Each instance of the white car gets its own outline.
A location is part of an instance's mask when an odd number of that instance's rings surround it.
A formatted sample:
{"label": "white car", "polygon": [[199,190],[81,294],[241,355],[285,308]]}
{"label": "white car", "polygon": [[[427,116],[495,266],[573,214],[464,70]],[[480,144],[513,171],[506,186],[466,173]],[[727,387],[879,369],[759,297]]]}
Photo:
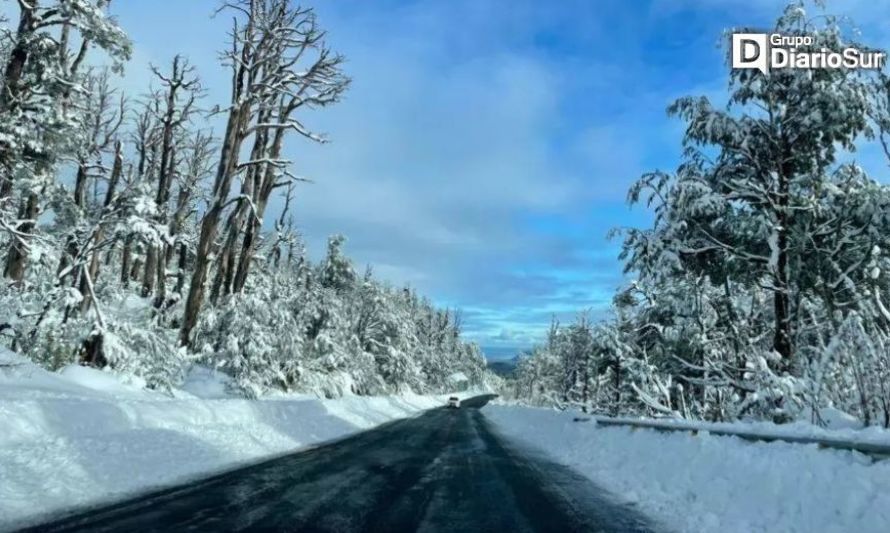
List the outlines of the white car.
{"label": "white car", "polygon": [[460,408],[460,400],[457,396],[453,396],[448,399],[447,403],[447,407],[450,408]]}

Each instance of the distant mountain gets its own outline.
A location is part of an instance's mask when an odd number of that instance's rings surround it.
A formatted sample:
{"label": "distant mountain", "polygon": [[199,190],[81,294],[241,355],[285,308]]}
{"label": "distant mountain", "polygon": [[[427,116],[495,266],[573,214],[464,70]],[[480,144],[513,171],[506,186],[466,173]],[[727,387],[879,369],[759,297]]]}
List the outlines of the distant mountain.
{"label": "distant mountain", "polygon": [[510,377],[515,369],[519,359],[518,357],[506,360],[500,360],[490,361],[487,363],[487,367],[496,374],[503,377]]}

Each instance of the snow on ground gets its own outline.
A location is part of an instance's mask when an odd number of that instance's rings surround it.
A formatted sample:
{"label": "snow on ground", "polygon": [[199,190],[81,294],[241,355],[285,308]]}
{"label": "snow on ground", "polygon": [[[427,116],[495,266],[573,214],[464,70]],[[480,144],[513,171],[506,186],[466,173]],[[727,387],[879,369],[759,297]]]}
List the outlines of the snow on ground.
{"label": "snow on ground", "polygon": [[398,397],[365,397],[351,396],[335,400],[320,400],[310,396],[288,396],[259,400],[237,399],[228,394],[222,376],[209,369],[196,369],[174,397],[143,389],[143,382],[73,365],[57,373],[46,372],[13,353],[0,349],[0,530],[40,520],[42,515],[80,506],[110,501],[147,489],[175,484],[242,464],[308,447],[444,404],[446,398],[405,395]]}
{"label": "snow on ground", "polygon": [[[890,431],[878,426],[864,427],[862,423],[853,417],[834,408],[824,408],[819,411],[826,428],[799,420],[794,422],[779,425],[764,421],[748,421],[741,423],[714,423],[663,418],[657,419],[647,419],[645,422],[668,428],[675,427],[708,431],[743,432],[749,434],[755,434],[766,437],[824,439],[890,446]],[[627,418],[611,418],[617,421],[638,421],[641,419]]]}
{"label": "snow on ground", "polygon": [[[602,487],[674,530],[691,532],[712,531],[748,533],[766,531],[801,532],[890,532],[890,459],[874,462],[858,453],[820,449],[815,446],[777,442],[765,443],[744,441],[735,437],[721,437],[700,433],[696,436],[683,432],[668,432],[597,425],[594,421],[574,422],[575,413],[502,405],[489,405],[482,410],[501,433],[538,449],[551,458],[580,472]],[[825,430],[804,431],[798,427],[798,434],[825,434]],[[878,440],[872,431],[870,441]]]}

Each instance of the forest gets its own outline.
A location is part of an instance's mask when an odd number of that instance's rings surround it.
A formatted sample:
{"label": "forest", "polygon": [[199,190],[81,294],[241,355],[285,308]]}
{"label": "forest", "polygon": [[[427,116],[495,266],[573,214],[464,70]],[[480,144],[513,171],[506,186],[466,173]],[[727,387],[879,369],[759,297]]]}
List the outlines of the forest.
{"label": "forest", "polygon": [[462,341],[460,312],[439,309],[410,287],[393,287],[367,271],[360,273],[343,251],[344,237],[331,235],[324,260],[310,260],[295,222],[294,203],[307,179],[295,174],[287,149],[293,142],[326,143],[328,139],[305,124],[305,115],[338,104],[350,86],[342,55],[332,49],[314,11],[287,0],[231,0],[221,3],[216,15],[232,21],[227,35],[220,35],[220,67],[230,73],[229,101],[209,102],[199,72],[185,54],[170,58],[166,66],[151,66],[152,83],[137,94],[125,94],[119,81],[133,53],[133,44],[110,13],[108,0],[18,0],[14,17],[0,22],[0,261],[0,344],[51,370],[72,364],[94,366],[144,379],[149,387],[164,391],[176,386],[191,365],[205,364],[229,375],[240,391],[251,398],[271,391],[310,391],[326,395],[445,391],[480,384],[488,378],[480,348]]}
{"label": "forest", "polygon": [[[856,159],[868,149],[890,161],[890,81],[881,70],[823,69],[776,69],[765,72],[729,68],[727,60],[728,93],[725,106],[704,97],[682,97],[669,106],[668,114],[684,124],[680,164],[673,172],[655,171],[641,176],[628,193],[629,202],[651,210],[655,221],[645,229],[619,229],[627,282],[617,290],[605,320],[593,321],[585,311],[571,324],[553,323],[546,341],[521,359],[515,377],[505,386],[511,396],[534,404],[578,408],[600,414],[676,417],[714,421],[753,420],[826,422],[833,417],[854,418],[859,424],[890,427],[890,193],[885,176],[869,176]],[[787,6],[770,32],[813,36],[812,50],[875,49],[856,41],[850,22],[819,13],[809,15],[800,1]],[[735,28],[744,34],[758,29]]]}

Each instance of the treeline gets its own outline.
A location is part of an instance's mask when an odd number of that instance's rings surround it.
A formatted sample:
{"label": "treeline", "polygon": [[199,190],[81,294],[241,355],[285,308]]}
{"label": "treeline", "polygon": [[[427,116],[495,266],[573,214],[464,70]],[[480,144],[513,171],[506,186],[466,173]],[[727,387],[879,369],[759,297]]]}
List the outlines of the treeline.
{"label": "treeline", "polygon": [[[153,81],[141,95],[122,94],[114,82],[133,51],[128,37],[108,13],[105,0],[30,0],[18,2],[18,20],[4,22],[0,43],[0,244],[4,281],[0,290],[0,334],[5,345],[52,369],[74,362],[138,374],[158,388],[174,386],[189,363],[206,363],[230,373],[244,390],[255,395],[269,388],[364,393],[387,392],[409,387],[418,392],[453,388],[456,382],[482,383],[485,362],[476,347],[461,342],[459,315],[435,308],[410,290],[395,290],[367,275],[359,277],[341,251],[342,237],[332,238],[325,261],[315,266],[307,259],[291,217],[291,205],[303,179],[293,174],[284,149],[293,138],[325,143],[325,138],[309,129],[300,116],[337,103],[349,86],[341,55],[331,50],[312,10],[295,6],[290,0],[229,0],[220,6],[233,23],[220,57],[231,78],[229,102],[210,106],[197,70],[184,56],[173,57],[166,68],[152,67]],[[218,134],[200,127],[210,119],[224,125]],[[268,207],[276,201],[284,207],[273,214]],[[111,62],[105,67],[94,66],[98,58]]]}
{"label": "treeline", "polygon": [[[777,420],[806,419],[819,423],[833,409],[846,412],[866,425],[890,425],[890,191],[853,162],[857,147],[877,148],[890,158],[890,83],[883,71],[836,69],[776,69],[765,74],[755,70],[731,70],[728,105],[721,109],[703,97],[680,98],[668,111],[685,122],[682,163],[674,173],[657,171],[644,175],[629,191],[630,203],[644,202],[655,211],[653,227],[623,231],[625,268],[635,279],[616,294],[609,320],[593,325],[584,317],[569,326],[554,325],[546,343],[523,360],[510,387],[514,395],[539,404],[580,406],[599,413],[682,417],[721,421],[745,418]],[[812,49],[869,48],[848,39],[835,17],[808,16],[801,1],[788,6],[772,31],[779,34],[813,36]]]}

